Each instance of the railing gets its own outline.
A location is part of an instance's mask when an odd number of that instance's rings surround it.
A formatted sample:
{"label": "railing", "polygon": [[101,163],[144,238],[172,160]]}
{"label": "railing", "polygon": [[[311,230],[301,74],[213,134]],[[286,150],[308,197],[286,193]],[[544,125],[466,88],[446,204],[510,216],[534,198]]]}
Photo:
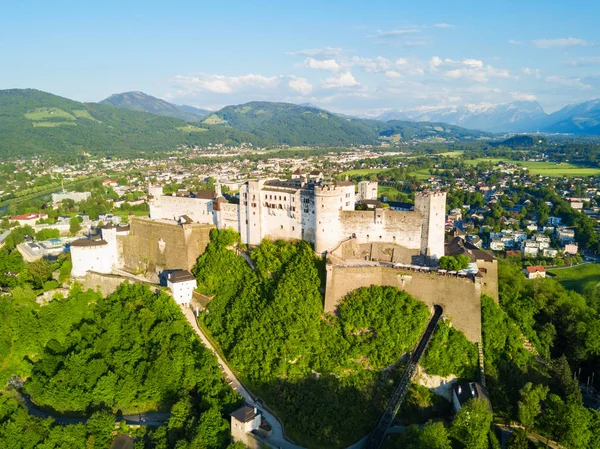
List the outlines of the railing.
{"label": "railing", "polygon": [[443,312],[442,308],[436,304],[434,313],[418,343],[410,357],[400,380],[394,391],[382,416],[377,426],[370,435],[364,447],[366,449],[379,449],[382,443],[388,428],[393,421],[399,410],[403,400],[408,392],[408,388],[413,377],[420,359],[424,353]]}

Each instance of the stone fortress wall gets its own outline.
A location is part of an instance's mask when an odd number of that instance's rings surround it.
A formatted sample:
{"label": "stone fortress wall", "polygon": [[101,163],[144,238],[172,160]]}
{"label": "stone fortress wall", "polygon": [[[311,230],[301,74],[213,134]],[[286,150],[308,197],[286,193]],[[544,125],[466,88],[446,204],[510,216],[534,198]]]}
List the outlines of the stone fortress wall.
{"label": "stone fortress wall", "polygon": [[326,312],[335,313],[340,302],[344,297],[355,289],[376,285],[396,287],[401,290],[422,301],[429,306],[438,305],[442,306],[444,310],[444,316],[448,317],[456,328],[464,333],[469,340],[477,343],[481,342],[481,280],[477,278],[465,278],[404,270],[381,265],[362,266],[337,264],[329,260],[326,266],[326,284],[324,308]]}
{"label": "stone fortress wall", "polygon": [[197,259],[204,251],[209,242],[209,234],[214,225],[198,224],[185,224],[181,225],[174,221],[166,220],[154,220],[143,217],[136,217],[131,220],[129,235],[118,237],[119,255],[119,266],[132,273],[143,273],[149,280],[157,281],[159,273],[165,270],[178,269],[190,270],[195,264]]}

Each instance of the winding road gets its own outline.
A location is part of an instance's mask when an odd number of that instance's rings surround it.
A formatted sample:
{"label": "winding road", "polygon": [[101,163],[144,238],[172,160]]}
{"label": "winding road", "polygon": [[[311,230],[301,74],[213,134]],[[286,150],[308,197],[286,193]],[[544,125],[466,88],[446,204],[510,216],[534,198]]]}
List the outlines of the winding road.
{"label": "winding road", "polygon": [[268,443],[274,447],[284,449],[304,449],[288,440],[285,436],[283,426],[276,416],[264,407],[260,402],[256,401],[254,397],[239,380],[216,350],[201,328],[198,325],[196,317],[192,310],[182,304],[181,309],[192,328],[200,338],[202,343],[210,350],[211,350],[217,359],[220,367],[224,374],[231,388],[238,392],[249,406],[257,408],[269,423],[272,430],[270,435],[264,439]]}

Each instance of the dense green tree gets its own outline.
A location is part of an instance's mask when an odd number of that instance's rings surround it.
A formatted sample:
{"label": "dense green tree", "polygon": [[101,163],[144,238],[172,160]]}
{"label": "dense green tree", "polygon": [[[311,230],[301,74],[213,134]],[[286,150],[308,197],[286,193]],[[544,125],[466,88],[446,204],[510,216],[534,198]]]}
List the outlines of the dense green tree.
{"label": "dense green tree", "polygon": [[536,418],[540,415],[542,403],[546,398],[548,391],[548,387],[541,385],[534,385],[529,381],[521,390],[521,399],[518,403],[518,416],[520,421],[525,427],[525,428],[530,430],[535,428]]}
{"label": "dense green tree", "polygon": [[481,399],[472,399],[462,407],[453,420],[452,424],[451,433],[452,437],[462,444],[465,449],[487,449],[488,445],[488,433],[492,419],[492,414],[488,407],[487,402]]}

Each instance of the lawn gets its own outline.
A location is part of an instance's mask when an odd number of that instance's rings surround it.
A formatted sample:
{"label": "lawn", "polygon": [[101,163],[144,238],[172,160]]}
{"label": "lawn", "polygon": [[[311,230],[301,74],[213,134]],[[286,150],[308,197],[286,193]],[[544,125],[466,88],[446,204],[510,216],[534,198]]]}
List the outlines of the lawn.
{"label": "lawn", "polygon": [[569,289],[575,290],[581,293],[588,283],[600,284],[600,264],[596,263],[589,263],[573,267],[552,269],[548,272],[556,276],[555,279],[559,281],[563,286]]}
{"label": "lawn", "polygon": [[215,114],[212,114],[203,120],[203,123],[211,125],[215,125],[220,124],[222,125],[227,124],[227,121],[221,118]]}
{"label": "lawn", "polygon": [[600,174],[600,168],[583,167],[567,163],[558,164],[554,162],[541,162],[519,161],[513,161],[508,159],[494,158],[477,158],[479,159],[466,160],[465,162],[470,165],[474,166],[481,162],[489,162],[495,165],[502,161],[509,163],[517,164],[528,168],[530,174],[554,177],[596,176]]}
{"label": "lawn", "polygon": [[188,125],[183,126],[181,127],[177,127],[178,130],[185,132],[207,132],[208,130],[209,129],[196,127],[188,124]]}
{"label": "lawn", "polygon": [[61,118],[67,120],[77,120],[74,116],[63,110],[56,108],[38,108],[31,112],[25,113],[24,116],[28,119],[34,121],[39,121],[51,119]]}

